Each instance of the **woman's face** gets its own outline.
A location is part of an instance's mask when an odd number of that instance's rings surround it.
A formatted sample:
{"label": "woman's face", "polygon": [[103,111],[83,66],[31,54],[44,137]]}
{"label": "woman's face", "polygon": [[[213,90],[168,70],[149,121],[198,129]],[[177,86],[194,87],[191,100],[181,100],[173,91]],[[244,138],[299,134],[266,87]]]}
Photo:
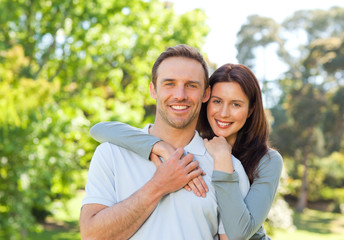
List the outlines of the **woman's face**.
{"label": "woman's face", "polygon": [[238,131],[243,127],[250,113],[249,104],[249,100],[247,96],[242,89],[240,85],[236,82],[219,82],[214,85],[211,92],[211,96],[207,106],[207,117],[211,127],[214,132],[216,136],[222,136],[226,138],[228,143],[233,146],[235,142]]}

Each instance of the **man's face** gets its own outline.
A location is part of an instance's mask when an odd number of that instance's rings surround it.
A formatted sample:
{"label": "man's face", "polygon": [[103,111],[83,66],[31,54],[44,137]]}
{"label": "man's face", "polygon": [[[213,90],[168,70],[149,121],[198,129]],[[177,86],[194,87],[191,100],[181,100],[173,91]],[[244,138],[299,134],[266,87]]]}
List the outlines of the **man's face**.
{"label": "man's face", "polygon": [[183,57],[172,57],[164,60],[157,69],[157,80],[155,88],[151,82],[151,96],[157,100],[157,110],[156,121],[160,121],[166,123],[173,128],[182,129],[190,125],[195,128],[200,110],[202,102],[206,102],[209,98],[210,91],[209,87],[205,92],[205,86],[204,71],[201,64],[195,60]]}

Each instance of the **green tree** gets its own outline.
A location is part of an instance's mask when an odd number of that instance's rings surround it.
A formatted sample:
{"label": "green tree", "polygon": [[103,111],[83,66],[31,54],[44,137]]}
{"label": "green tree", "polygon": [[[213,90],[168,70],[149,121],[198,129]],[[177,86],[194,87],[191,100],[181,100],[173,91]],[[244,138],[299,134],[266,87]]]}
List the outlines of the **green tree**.
{"label": "green tree", "polygon": [[[272,141],[284,156],[288,156],[297,163],[292,165],[295,169],[289,169],[289,175],[300,181],[298,210],[302,211],[307,206],[308,184],[316,175],[309,173],[309,168],[317,167],[318,161],[314,160],[339,150],[343,145],[343,113],[339,103],[343,101],[342,89],[343,85],[343,47],[344,41],[343,34],[344,8],[334,7],[328,10],[316,10],[298,11],[279,24],[270,19],[254,15],[249,17],[247,22],[238,33],[238,60],[250,66],[256,57],[255,48],[266,48],[273,45],[278,47],[276,53],[282,62],[287,65],[288,69],[280,79],[276,79],[270,83],[282,91],[277,106],[273,102],[268,105],[273,106],[271,110],[274,120],[272,127]],[[266,82],[263,78],[262,89],[266,89]],[[271,93],[265,90],[264,94]],[[296,37],[299,41],[294,41]]]}
{"label": "green tree", "polygon": [[24,239],[28,230],[34,230],[36,220],[42,220],[49,212],[48,206],[55,200],[62,201],[72,196],[76,188],[84,184],[80,179],[80,169],[87,168],[96,143],[88,137],[88,130],[93,123],[106,120],[120,120],[140,126],[151,119],[154,111],[153,103],[148,94],[151,67],[157,56],[168,46],[184,43],[200,48],[204,42],[208,29],[205,23],[205,14],[199,9],[180,15],[174,14],[173,5],[155,0],[133,0],[87,1],[69,0],[65,1],[3,0],[0,4],[1,13],[0,18],[0,100],[0,136],[3,140],[0,144],[0,238],[9,239]]}
{"label": "green tree", "polygon": [[[284,39],[280,36],[281,26],[275,22],[272,18],[262,17],[258,15],[252,15],[247,18],[247,23],[242,26],[239,31],[237,35],[237,42],[236,47],[238,51],[237,58],[239,62],[253,69],[255,68],[256,61],[256,50],[262,49],[264,62],[265,63],[267,49],[270,47],[276,47],[280,54],[280,55],[284,55]],[[260,80],[262,87],[263,96],[266,102],[271,102],[272,100],[271,93],[274,86],[273,82],[269,82],[266,76],[265,67],[264,65],[264,70],[262,78]]]}

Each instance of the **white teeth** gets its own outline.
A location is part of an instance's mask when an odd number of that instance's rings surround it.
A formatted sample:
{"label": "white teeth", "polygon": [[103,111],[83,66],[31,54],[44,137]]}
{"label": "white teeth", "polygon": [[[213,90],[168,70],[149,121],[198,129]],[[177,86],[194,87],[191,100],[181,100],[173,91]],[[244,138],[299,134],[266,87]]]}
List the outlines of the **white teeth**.
{"label": "white teeth", "polygon": [[174,109],[179,110],[183,110],[187,108],[187,106],[170,106]]}
{"label": "white teeth", "polygon": [[230,123],[225,123],[218,121],[217,122],[218,124],[223,127],[230,125]]}

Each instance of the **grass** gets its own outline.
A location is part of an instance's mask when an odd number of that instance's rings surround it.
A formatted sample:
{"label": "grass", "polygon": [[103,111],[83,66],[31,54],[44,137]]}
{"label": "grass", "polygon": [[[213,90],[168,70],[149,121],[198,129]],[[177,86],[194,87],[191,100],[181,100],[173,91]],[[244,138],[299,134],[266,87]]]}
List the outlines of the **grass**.
{"label": "grass", "polygon": [[83,190],[77,193],[76,197],[64,204],[62,203],[58,203],[51,207],[54,214],[53,218],[48,218],[45,223],[41,225],[42,231],[38,230],[37,232],[31,232],[28,237],[29,240],[81,240],[80,236],[78,222],[80,211],[81,202],[84,195]]}
{"label": "grass", "polygon": [[287,240],[291,239],[314,240],[344,240],[344,214],[325,212],[315,210],[307,209],[302,213],[294,213],[293,220],[297,230],[275,230],[272,238],[275,240]]}
{"label": "grass", "polygon": [[[343,214],[318,211],[316,210],[307,209],[302,213],[294,213],[293,219],[296,230],[282,230],[276,229],[271,237],[274,240],[288,240],[292,239],[313,240],[344,240],[344,216]],[[64,205],[60,204],[55,210],[54,214],[54,218],[48,218],[46,223],[42,226],[44,231],[36,232],[29,233],[29,240],[80,240],[78,221],[80,211],[81,201],[84,194],[83,192],[78,192],[77,196]]]}

